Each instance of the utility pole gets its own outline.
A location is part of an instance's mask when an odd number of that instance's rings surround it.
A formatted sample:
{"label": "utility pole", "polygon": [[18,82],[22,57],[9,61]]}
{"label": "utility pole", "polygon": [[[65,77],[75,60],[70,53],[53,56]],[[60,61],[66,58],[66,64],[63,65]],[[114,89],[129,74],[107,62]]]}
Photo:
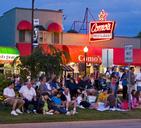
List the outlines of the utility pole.
{"label": "utility pole", "polygon": [[34,44],[33,40],[34,41],[33,39],[34,35],[34,6],[35,0],[32,0],[32,13],[31,18],[32,22],[31,20],[32,24],[32,28],[31,35],[31,54],[33,51],[34,47],[33,42]]}

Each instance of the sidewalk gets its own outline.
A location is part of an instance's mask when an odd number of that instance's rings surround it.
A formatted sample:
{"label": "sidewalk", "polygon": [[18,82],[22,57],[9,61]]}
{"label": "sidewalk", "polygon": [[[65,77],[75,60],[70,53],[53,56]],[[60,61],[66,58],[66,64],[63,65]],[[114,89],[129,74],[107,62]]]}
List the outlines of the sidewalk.
{"label": "sidewalk", "polygon": [[90,121],[83,121],[67,122],[59,122],[43,123],[30,123],[14,124],[0,124],[0,128],[33,128],[31,127],[38,128],[103,128],[101,127],[108,128],[113,128],[111,127],[118,128],[127,128],[125,127],[132,128],[140,128],[141,126],[141,119],[130,119],[126,120],[106,120]]}

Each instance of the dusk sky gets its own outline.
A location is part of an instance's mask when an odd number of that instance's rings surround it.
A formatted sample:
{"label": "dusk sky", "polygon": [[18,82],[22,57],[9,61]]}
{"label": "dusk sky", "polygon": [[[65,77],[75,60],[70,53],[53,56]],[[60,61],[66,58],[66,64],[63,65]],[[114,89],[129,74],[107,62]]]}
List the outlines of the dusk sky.
{"label": "dusk sky", "polygon": [[[59,9],[63,9],[64,14],[66,18],[65,19],[63,22],[64,28],[65,31],[69,30],[74,21],[82,21],[84,16],[85,10],[88,7],[94,18],[96,20],[98,19],[98,15],[102,8],[103,9],[108,13],[108,15],[107,19],[110,20],[115,20],[116,22],[115,35],[118,36],[130,36],[132,37],[137,35],[141,30],[141,0],[35,0],[35,8],[48,9],[58,10]],[[17,7],[31,8],[31,1],[33,0],[0,0],[0,15],[12,8]]]}

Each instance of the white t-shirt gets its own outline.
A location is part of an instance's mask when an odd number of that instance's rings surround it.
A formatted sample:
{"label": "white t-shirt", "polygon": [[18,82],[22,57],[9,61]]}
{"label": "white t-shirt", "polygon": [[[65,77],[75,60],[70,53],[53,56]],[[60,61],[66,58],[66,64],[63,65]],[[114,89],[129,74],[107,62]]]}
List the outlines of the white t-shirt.
{"label": "white t-shirt", "polygon": [[[141,80],[141,73],[138,73],[136,76],[136,80]],[[141,86],[141,81],[137,81],[137,86]]]}
{"label": "white t-shirt", "polygon": [[30,89],[25,85],[26,86],[22,86],[19,91],[19,93],[21,93],[24,97],[30,101],[32,100],[35,95],[36,97],[36,92],[34,88],[32,86]]}
{"label": "white t-shirt", "polygon": [[13,88],[6,87],[3,92],[3,96],[4,95],[11,97],[15,97],[15,93]]}

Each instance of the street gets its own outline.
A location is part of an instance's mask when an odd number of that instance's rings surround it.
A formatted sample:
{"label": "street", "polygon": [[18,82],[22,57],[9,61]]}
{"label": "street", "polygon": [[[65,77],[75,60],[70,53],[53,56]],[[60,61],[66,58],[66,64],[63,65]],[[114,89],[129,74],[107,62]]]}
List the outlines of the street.
{"label": "street", "polygon": [[117,128],[141,128],[141,119],[137,119],[133,120],[117,120],[101,121],[86,121],[70,122],[62,122],[46,123],[35,123],[19,124],[2,124],[1,123],[0,128],[33,128],[31,127],[36,128],[114,128],[112,127]]}

